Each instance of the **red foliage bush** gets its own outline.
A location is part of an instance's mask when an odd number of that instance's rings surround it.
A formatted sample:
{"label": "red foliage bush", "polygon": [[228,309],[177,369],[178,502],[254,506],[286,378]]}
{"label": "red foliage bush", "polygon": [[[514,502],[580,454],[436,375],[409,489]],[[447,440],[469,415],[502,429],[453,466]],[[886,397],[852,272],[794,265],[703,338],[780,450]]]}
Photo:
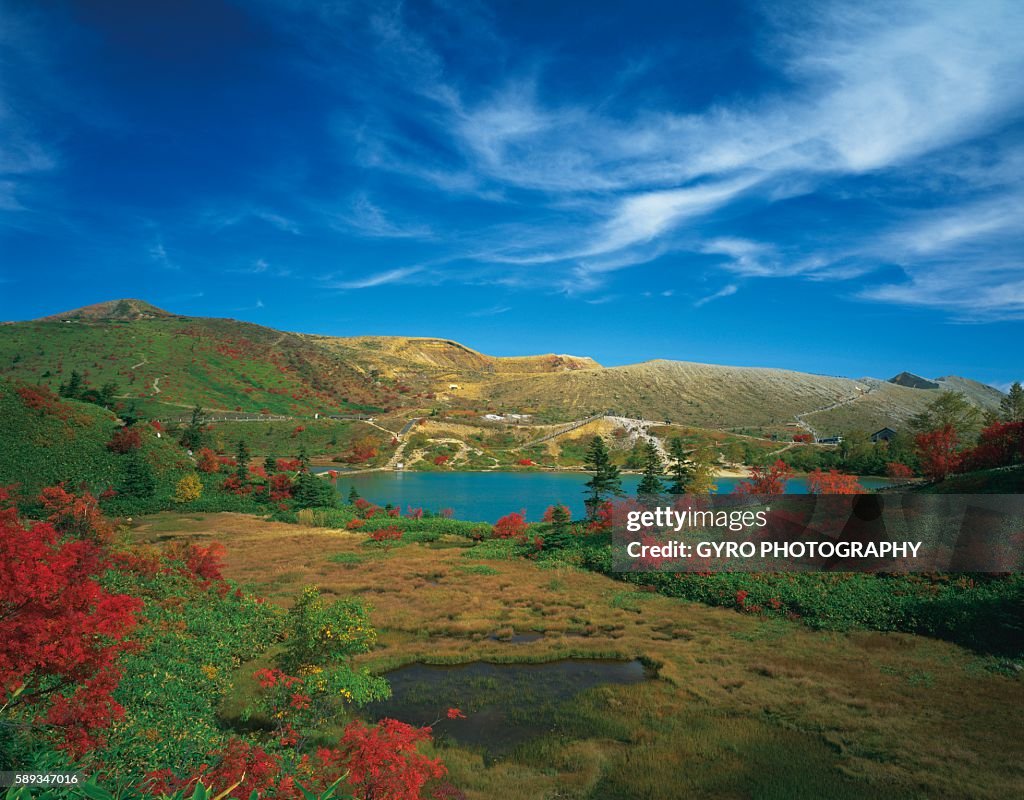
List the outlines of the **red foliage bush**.
{"label": "red foliage bush", "polygon": [[336,750],[318,750],[317,756],[327,770],[336,774],[349,770],[347,782],[355,791],[357,797],[367,800],[419,800],[421,790],[429,780],[442,778],[447,771],[439,759],[431,759],[417,752],[417,744],[431,740],[430,727],[418,728],[393,719],[383,719],[374,727],[357,720],[349,723]]}
{"label": "red foliage bush", "polygon": [[77,495],[67,491],[64,484],[43,488],[39,499],[48,514],[47,519],[60,533],[77,538],[107,544],[113,537],[114,527],[103,515],[100,509],[98,499],[86,490]]}
{"label": "red foliage bush", "polygon": [[376,542],[384,542],[397,541],[401,539],[403,531],[395,525],[390,525],[373,531],[369,534],[371,539]]}
{"label": "red foliage bush", "polygon": [[845,494],[860,494],[865,492],[864,487],[858,481],[856,476],[841,473],[835,468],[826,473],[819,469],[816,469],[808,475],[808,493],[813,494],[838,495]]}
{"label": "red foliage bush", "polygon": [[19,521],[15,508],[0,509],[0,653],[0,698],[12,709],[23,706],[36,716],[37,723],[53,726],[61,747],[76,758],[103,743],[103,731],[124,712],[111,696],[120,678],[117,661],[125,647],[124,638],[136,625],[135,616],[143,604],[134,597],[107,593],[96,580],[108,563],[97,543],[80,539],[62,541],[55,525],[39,522],[26,529]]}
{"label": "red foliage bush", "polygon": [[513,512],[500,518],[493,526],[492,533],[493,538],[504,539],[516,538],[517,539],[525,539],[527,532],[527,525],[525,519],[525,511]]}
{"label": "red foliage bush", "polygon": [[613,517],[614,507],[611,501],[605,501],[599,505],[593,518],[588,524],[586,529],[588,533],[601,533],[610,530],[613,524]]}
{"label": "red foliage bush", "polygon": [[220,468],[220,462],[216,454],[210,448],[204,448],[199,451],[197,458],[196,467],[198,471],[209,474],[218,472]]}
{"label": "red foliage bush", "polygon": [[269,478],[269,496],[272,501],[278,502],[282,502],[292,498],[293,494],[293,485],[291,477],[283,472],[279,472]]}
{"label": "red foliage bush", "polygon": [[886,474],[889,479],[894,482],[905,482],[911,480],[914,475],[913,470],[908,466],[900,462],[890,462],[886,464]]}
{"label": "red foliage bush", "polygon": [[57,413],[60,407],[60,399],[46,386],[18,386],[16,391],[24,406],[29,409],[47,413]]}
{"label": "red foliage bush", "polygon": [[138,429],[134,427],[121,427],[116,430],[107,445],[108,450],[120,454],[124,454],[135,451],[140,450],[142,445],[141,435]]}
{"label": "red foliage bush", "polygon": [[450,458],[448,455],[439,455],[433,459],[433,463],[438,466],[446,464]]}
{"label": "red foliage bush", "polygon": [[951,425],[947,425],[942,428],[919,434],[915,438],[919,458],[923,474],[931,480],[940,481],[959,468],[962,458],[957,448],[959,439],[955,430]]}
{"label": "red foliage bush", "polygon": [[776,460],[772,465],[766,467],[756,466],[751,468],[751,476],[749,480],[738,483],[734,490],[735,494],[776,495],[784,493],[787,480],[793,475],[789,466],[780,460]]}
{"label": "red foliage bush", "polygon": [[532,459],[525,458],[518,460],[517,464],[521,466],[535,466],[535,463]]}
{"label": "red foliage bush", "polygon": [[236,474],[232,473],[225,478],[221,485],[220,490],[240,496],[247,496],[252,494],[256,491],[257,486],[251,483],[244,481]]}
{"label": "red foliage bush", "polygon": [[985,428],[981,433],[977,445],[965,453],[963,458],[964,466],[969,470],[988,469],[1012,465],[1024,461],[1024,422],[997,422]]}

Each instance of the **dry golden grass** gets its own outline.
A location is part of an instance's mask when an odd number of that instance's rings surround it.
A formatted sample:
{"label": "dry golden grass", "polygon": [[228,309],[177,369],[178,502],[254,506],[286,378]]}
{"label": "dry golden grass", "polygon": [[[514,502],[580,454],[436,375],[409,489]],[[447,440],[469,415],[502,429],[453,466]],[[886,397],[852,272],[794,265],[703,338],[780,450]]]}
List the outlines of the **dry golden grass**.
{"label": "dry golden grass", "polygon": [[[380,647],[363,660],[377,670],[419,660],[434,662],[548,660],[572,656],[643,658],[659,666],[661,680],[597,690],[582,700],[629,729],[628,742],[599,739],[546,745],[533,760],[507,760],[483,769],[479,755],[456,747],[442,750],[454,780],[471,798],[616,797],[669,798],[687,796],[738,797],[854,796],[1019,797],[1024,783],[1024,693],[1021,681],[984,671],[979,657],[948,643],[902,634],[814,632],[797,623],[763,619],[637,591],[603,576],[569,569],[543,569],[526,560],[486,562],[497,574],[468,573],[465,568],[477,563],[460,547],[437,549],[415,543],[386,551],[366,547],[360,534],[267,522],[236,514],[177,516],[167,514],[143,520],[133,535],[148,542],[172,536],[196,540],[218,540],[228,545],[228,576],[285,605],[305,584],[317,584],[329,593],[360,596],[373,606],[372,619],[380,634]],[[545,632],[538,641],[514,644],[491,640],[489,634],[506,629]],[[355,565],[328,561],[336,553],[360,554],[365,559]]]}

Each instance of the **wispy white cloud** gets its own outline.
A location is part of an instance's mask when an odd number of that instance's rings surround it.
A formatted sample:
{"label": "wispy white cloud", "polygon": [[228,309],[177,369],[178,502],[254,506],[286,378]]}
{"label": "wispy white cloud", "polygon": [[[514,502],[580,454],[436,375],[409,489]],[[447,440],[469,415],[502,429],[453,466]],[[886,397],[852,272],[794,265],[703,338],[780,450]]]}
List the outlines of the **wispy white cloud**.
{"label": "wispy white cloud", "polygon": [[181,269],[180,265],[171,258],[162,240],[158,238],[148,247],[148,254],[150,261],[159,267],[166,270],[177,271]]}
{"label": "wispy white cloud", "polygon": [[721,289],[711,294],[699,299],[693,303],[694,307],[700,307],[710,302],[736,294],[738,287],[734,284],[728,284]]}
{"label": "wispy white cloud", "polygon": [[364,277],[352,278],[331,279],[325,282],[326,288],[351,290],[370,288],[403,282],[408,278],[422,272],[422,267],[414,266],[415,267],[398,268],[372,274]]}
{"label": "wispy white cloud", "polygon": [[423,224],[400,222],[389,216],[382,208],[370,201],[366,194],[360,194],[353,199],[347,212],[338,216],[337,220],[344,227],[355,231],[365,236],[383,238],[409,238],[422,239],[429,238],[433,235],[429,226]]}
{"label": "wispy white cloud", "polygon": [[496,305],[491,307],[479,309],[467,313],[467,316],[472,317],[483,317],[494,316],[505,313],[511,310],[511,306]]}
{"label": "wispy white cloud", "polygon": [[216,229],[228,228],[244,223],[263,223],[283,232],[300,235],[302,230],[298,222],[285,215],[263,208],[244,207],[227,211],[223,210],[205,211],[202,215],[202,223]]}

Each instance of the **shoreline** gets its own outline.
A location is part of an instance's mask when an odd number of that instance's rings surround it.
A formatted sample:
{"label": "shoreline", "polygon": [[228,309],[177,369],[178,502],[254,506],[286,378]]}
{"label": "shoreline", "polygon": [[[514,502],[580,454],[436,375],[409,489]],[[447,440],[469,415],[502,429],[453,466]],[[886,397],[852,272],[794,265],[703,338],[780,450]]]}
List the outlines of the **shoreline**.
{"label": "shoreline", "polygon": [[[456,469],[444,470],[424,470],[406,469],[400,470],[384,466],[357,470],[340,468],[334,463],[319,461],[315,458],[311,460],[311,465],[314,470],[325,470],[316,474],[323,474],[332,470],[338,473],[339,477],[343,475],[356,475],[385,472],[404,473],[437,474],[478,473],[482,474],[491,473],[517,474],[548,473],[554,474],[566,472],[590,474],[581,467],[533,468]],[[715,469],[714,478],[749,478],[749,468],[725,467]],[[643,473],[638,470],[620,470],[621,475],[639,475]]]}

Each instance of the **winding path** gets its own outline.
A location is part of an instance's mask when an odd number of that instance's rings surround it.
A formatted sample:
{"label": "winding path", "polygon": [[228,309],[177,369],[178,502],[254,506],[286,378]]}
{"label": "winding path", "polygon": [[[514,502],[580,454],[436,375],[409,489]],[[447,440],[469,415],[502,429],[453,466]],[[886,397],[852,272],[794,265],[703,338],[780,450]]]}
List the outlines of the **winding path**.
{"label": "winding path", "polygon": [[804,418],[816,414],[825,412],[851,404],[865,397],[872,392],[876,388],[870,385],[863,391],[861,391],[854,395],[834,402],[822,407],[798,414],[794,416],[797,425],[813,436],[815,440],[820,439],[820,432],[806,422]]}

